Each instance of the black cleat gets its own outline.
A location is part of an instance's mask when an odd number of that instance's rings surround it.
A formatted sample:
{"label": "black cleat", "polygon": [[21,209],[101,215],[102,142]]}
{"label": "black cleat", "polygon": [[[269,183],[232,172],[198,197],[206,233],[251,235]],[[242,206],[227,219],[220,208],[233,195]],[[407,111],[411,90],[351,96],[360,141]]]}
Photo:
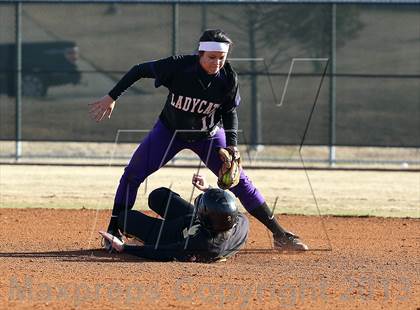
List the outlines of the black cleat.
{"label": "black cleat", "polygon": [[308,246],[301,241],[298,236],[290,232],[287,232],[281,235],[273,235],[274,243],[274,247],[276,250],[289,251],[306,251],[309,249]]}

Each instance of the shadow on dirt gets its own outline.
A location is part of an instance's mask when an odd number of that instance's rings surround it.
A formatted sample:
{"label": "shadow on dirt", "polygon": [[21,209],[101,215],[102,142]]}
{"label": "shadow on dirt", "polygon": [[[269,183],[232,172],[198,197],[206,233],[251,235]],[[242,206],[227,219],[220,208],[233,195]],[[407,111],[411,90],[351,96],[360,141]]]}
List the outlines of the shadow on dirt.
{"label": "shadow on dirt", "polygon": [[104,263],[127,262],[141,262],[146,260],[128,255],[123,254],[109,253],[101,249],[83,249],[79,250],[56,251],[34,252],[0,252],[0,258],[16,258],[39,259],[52,259],[69,262],[99,262]]}

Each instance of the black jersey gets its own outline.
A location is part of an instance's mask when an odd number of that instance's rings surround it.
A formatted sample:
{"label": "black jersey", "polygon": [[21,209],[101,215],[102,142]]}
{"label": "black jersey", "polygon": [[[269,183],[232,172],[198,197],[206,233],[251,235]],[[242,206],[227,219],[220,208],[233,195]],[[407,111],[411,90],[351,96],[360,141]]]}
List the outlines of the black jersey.
{"label": "black jersey", "polygon": [[246,216],[240,213],[237,222],[231,229],[226,232],[215,234],[210,232],[206,229],[197,221],[188,230],[188,226],[182,231],[183,237],[179,242],[168,244],[160,245],[155,250],[155,244],[146,244],[143,246],[125,245],[124,252],[141,257],[163,261],[169,261],[173,260],[184,261],[209,262],[216,261],[220,258],[230,257],[241,249],[245,243],[247,239],[249,228],[249,222]]}
{"label": "black jersey", "polygon": [[232,83],[233,76],[228,72],[231,66],[227,63],[216,75],[209,75],[201,68],[198,55],[181,55],[141,64],[133,67],[117,84],[108,94],[115,100],[129,87],[141,77],[154,78],[156,87],[165,86],[169,91],[165,105],[160,115],[160,120],[170,129],[177,132],[177,137],[190,142],[210,137],[215,131],[217,126],[223,125],[226,131],[227,145],[237,145],[237,128],[238,124],[236,110],[240,102],[240,96],[237,83]]}

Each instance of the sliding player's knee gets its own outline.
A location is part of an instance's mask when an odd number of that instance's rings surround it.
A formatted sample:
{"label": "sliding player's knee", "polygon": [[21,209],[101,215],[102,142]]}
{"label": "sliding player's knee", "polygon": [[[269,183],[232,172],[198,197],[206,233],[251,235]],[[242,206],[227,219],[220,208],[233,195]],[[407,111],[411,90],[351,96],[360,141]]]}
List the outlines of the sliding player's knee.
{"label": "sliding player's knee", "polygon": [[158,211],[165,207],[167,203],[168,198],[169,198],[170,191],[169,189],[164,187],[161,187],[154,190],[149,194],[148,198],[148,202],[149,208],[158,213],[160,213]]}

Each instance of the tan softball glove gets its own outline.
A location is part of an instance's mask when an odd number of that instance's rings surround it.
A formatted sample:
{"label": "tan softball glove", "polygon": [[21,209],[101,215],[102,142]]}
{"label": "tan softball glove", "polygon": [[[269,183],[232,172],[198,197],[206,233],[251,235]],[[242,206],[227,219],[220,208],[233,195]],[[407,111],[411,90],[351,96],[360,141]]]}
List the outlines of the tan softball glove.
{"label": "tan softball glove", "polygon": [[231,188],[235,186],[239,183],[240,177],[241,168],[240,155],[236,148],[232,147],[225,148],[219,148],[219,156],[222,161],[222,165],[218,173],[218,181],[217,183],[220,188],[225,190]]}

